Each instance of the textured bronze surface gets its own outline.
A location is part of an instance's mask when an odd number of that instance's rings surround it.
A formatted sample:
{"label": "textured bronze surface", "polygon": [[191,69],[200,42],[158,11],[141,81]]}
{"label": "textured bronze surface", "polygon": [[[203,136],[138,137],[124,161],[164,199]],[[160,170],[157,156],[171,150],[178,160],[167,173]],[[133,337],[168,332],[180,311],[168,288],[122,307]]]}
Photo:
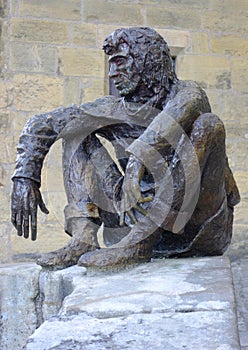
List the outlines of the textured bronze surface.
{"label": "textured bronze surface", "polygon": [[[63,138],[63,162],[65,189],[68,201],[65,211],[65,230],[72,238],[64,248],[43,256],[37,263],[52,268],[60,268],[76,264],[83,266],[109,267],[147,260],[154,257],[221,255],[230,244],[232,232],[233,208],[239,201],[239,193],[227,160],[225,148],[225,130],[220,118],[213,114],[206,93],[194,81],[179,81],[174,70],[168,46],[162,37],[150,28],[117,29],[104,42],[103,49],[109,57],[110,69],[109,74],[122,98],[107,96],[90,103],[55,110],[49,113],[33,116],[26,124],[20,137],[16,167],[13,177],[12,210],[12,221],[19,235],[28,238],[31,230],[31,239],[35,240],[37,231],[37,207],[49,214],[39,191],[43,161],[52,144],[59,138]],[[103,238],[107,248],[99,249],[96,233],[103,222],[104,226]],[[101,137],[112,143],[116,153],[117,161],[110,154],[109,149],[102,146]]]}

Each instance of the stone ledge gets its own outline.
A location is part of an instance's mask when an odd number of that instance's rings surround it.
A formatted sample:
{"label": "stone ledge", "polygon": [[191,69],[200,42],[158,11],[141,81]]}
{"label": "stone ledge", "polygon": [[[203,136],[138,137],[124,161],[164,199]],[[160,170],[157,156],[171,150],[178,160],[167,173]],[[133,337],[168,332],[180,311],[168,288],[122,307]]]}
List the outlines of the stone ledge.
{"label": "stone ledge", "polygon": [[47,316],[52,313],[49,308],[58,298],[51,295],[54,288],[55,295],[63,297],[61,290],[66,291],[60,310],[56,316],[51,317],[40,326],[29,339],[25,347],[26,350],[101,349],[133,349],[137,350],[147,348],[172,350],[176,349],[203,350],[236,350],[240,349],[237,324],[235,303],[230,265],[227,257],[157,260],[151,263],[143,264],[122,272],[95,274],[91,273],[84,275],[84,270],[78,266],[55,272],[41,271],[40,276],[40,284],[43,278],[43,285],[39,286],[46,294],[43,299],[43,310],[45,301],[47,309]]}
{"label": "stone ledge", "polygon": [[0,350],[21,349],[26,342],[25,350],[40,350],[117,349],[133,349],[137,350],[146,348],[172,350],[176,349],[203,350],[236,350],[240,349],[237,327],[236,309],[230,265],[228,257],[212,257],[210,258],[175,259],[156,260],[151,263],[143,264],[130,269],[113,273],[86,273],[86,269],[76,266],[60,271],[43,270],[37,265],[30,263],[7,265],[0,265],[0,293],[1,309]]}

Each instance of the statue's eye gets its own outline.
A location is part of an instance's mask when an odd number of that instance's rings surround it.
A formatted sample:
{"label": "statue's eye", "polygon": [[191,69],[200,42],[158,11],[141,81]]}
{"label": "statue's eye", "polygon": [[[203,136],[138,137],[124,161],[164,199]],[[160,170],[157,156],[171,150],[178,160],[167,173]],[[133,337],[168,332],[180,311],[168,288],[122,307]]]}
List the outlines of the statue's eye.
{"label": "statue's eye", "polygon": [[126,61],[127,60],[123,57],[120,57],[116,58],[115,62],[118,66],[123,65]]}

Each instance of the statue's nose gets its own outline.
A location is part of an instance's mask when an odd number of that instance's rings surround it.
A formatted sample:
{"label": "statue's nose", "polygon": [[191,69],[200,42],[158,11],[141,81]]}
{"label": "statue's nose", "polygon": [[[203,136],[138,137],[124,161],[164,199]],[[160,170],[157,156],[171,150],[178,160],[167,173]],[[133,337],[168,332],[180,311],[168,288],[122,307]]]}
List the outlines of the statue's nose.
{"label": "statue's nose", "polygon": [[112,78],[116,77],[118,74],[117,66],[115,64],[111,63],[109,69],[109,77]]}

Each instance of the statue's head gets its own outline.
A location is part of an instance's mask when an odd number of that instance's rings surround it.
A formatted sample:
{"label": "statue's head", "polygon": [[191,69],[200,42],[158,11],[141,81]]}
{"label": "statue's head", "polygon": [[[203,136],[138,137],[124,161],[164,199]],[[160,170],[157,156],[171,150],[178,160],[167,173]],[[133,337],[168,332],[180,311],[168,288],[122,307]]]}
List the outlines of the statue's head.
{"label": "statue's head", "polygon": [[145,27],[133,27],[131,28],[122,28],[116,30],[106,38],[103,45],[103,49],[109,57],[110,68],[109,72],[109,76],[113,79],[116,86],[122,96],[133,94],[143,84],[153,94],[159,94],[162,89],[168,94],[171,84],[177,80],[176,74],[174,70],[173,63],[168,46],[164,39],[153,29]]}

